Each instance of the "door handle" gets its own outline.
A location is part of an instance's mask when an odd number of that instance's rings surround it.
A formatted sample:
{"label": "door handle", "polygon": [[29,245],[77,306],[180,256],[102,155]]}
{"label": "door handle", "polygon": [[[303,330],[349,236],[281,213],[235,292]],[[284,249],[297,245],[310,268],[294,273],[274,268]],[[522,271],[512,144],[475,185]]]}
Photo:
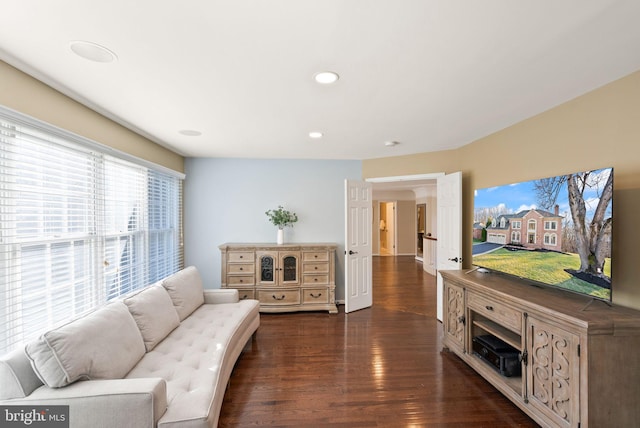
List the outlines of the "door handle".
{"label": "door handle", "polygon": [[457,263],[458,261],[458,257],[453,257],[455,258],[450,258],[447,260],[452,261]]}
{"label": "door handle", "polygon": [[358,252],[355,252],[351,250],[349,250],[348,254],[351,255],[358,254]]}

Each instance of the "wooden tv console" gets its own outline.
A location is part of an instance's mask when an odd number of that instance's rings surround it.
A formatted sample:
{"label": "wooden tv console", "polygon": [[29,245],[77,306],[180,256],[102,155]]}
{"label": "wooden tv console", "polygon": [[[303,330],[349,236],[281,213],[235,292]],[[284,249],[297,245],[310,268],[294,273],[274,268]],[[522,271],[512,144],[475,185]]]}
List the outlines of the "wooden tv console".
{"label": "wooden tv console", "polygon": [[[539,424],[546,427],[637,427],[640,419],[640,312],[556,289],[537,286],[496,273],[482,273],[475,271],[441,271],[444,284],[443,346],[457,355]],[[490,334],[515,347],[519,353],[522,376],[505,377],[473,351],[473,337]]]}

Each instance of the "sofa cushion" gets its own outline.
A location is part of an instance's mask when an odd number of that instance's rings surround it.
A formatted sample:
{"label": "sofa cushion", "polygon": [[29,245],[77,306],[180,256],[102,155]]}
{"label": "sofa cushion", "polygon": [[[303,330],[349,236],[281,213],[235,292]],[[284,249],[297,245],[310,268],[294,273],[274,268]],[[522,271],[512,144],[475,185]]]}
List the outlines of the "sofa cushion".
{"label": "sofa cushion", "polygon": [[190,266],[174,274],[163,280],[162,284],[169,294],[178,314],[180,321],[182,321],[186,318],[196,309],[204,303],[204,297],[202,281],[198,271],[194,266]]}
{"label": "sofa cushion", "polygon": [[165,288],[160,285],[153,285],[132,296],[125,299],[124,300],[142,335],[147,353],[150,351],[172,331],[180,324],[177,312],[168,293]]}
{"label": "sofa cushion", "polygon": [[23,349],[17,349],[0,358],[0,400],[23,398],[29,395],[36,389],[43,384],[36,375],[31,367],[30,362]]}
{"label": "sofa cushion", "polygon": [[259,303],[255,300],[244,300],[237,303],[221,304],[205,304],[196,310],[172,332],[152,351],[146,354],[134,368],[127,374],[126,378],[148,378],[160,377],[167,381],[167,410],[158,423],[158,428],[181,427],[208,427],[216,425],[224,393],[230,374],[239,355],[246,342],[257,328],[259,324]]}
{"label": "sofa cushion", "polygon": [[45,333],[37,340],[27,345],[25,350],[38,377],[49,387],[62,387],[82,379],[114,379],[124,377],[145,353],[145,346],[140,332],[126,305],[119,301],[107,305],[85,316]]}

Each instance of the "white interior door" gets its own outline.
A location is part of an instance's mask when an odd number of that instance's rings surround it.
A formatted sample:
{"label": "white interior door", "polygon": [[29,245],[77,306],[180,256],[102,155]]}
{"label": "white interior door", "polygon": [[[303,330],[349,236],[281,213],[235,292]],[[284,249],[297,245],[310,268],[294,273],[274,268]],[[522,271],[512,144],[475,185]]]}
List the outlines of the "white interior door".
{"label": "white interior door", "polygon": [[[436,265],[438,270],[457,270],[462,268],[462,176],[460,171],[437,178],[437,260]],[[437,276],[437,318],[442,322],[443,314],[443,280],[438,271]]]}
{"label": "white interior door", "polygon": [[372,185],[366,182],[351,180],[345,180],[345,312],[347,313],[372,306],[372,245],[371,241],[372,221]]}
{"label": "white interior door", "polygon": [[386,204],[387,212],[388,226],[387,239],[387,248],[390,254],[396,256],[397,239],[396,228],[397,223],[396,212],[396,202],[389,202]]}

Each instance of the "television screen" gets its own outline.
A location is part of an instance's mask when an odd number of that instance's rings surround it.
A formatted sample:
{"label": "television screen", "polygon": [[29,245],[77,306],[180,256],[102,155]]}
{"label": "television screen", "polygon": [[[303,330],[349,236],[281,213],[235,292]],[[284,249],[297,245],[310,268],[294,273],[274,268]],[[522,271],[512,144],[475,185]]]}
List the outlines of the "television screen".
{"label": "television screen", "polygon": [[613,168],[597,169],[476,190],[474,198],[473,253],[473,264],[491,271],[509,274],[538,283],[561,288],[605,300],[611,300],[611,267]]}

